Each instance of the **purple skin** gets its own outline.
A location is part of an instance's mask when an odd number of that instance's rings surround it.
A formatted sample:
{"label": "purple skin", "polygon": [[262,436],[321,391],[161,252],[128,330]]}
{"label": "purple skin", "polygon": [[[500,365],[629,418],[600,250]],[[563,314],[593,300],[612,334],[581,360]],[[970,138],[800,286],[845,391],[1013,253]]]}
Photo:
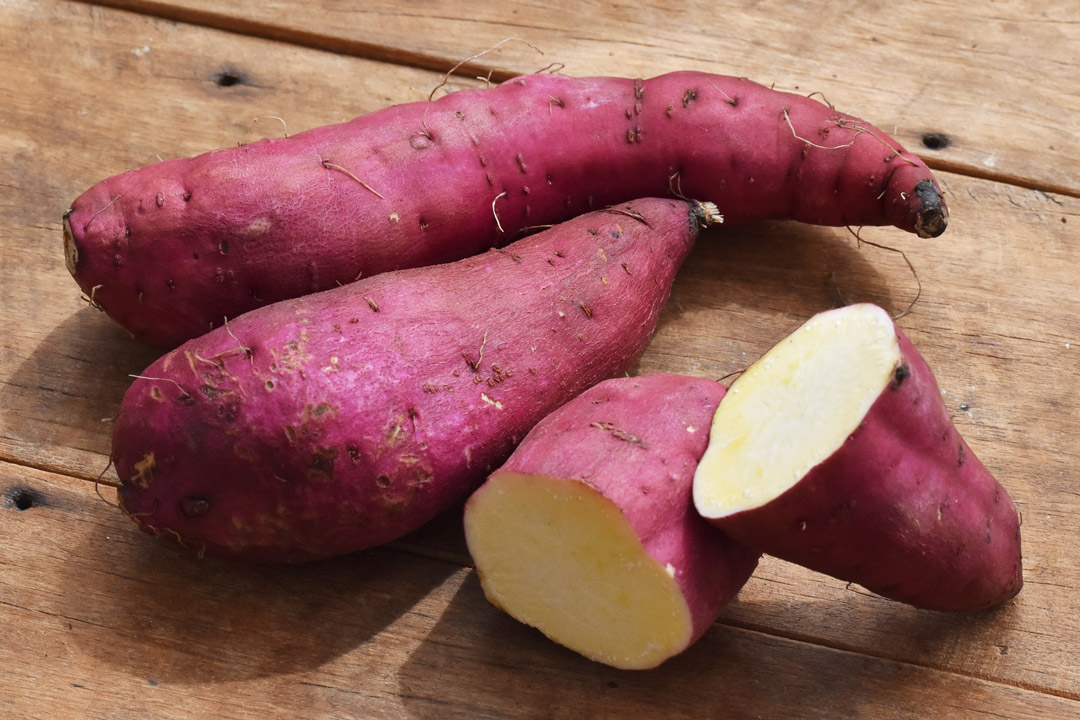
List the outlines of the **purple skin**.
{"label": "purple skin", "polygon": [[657,374],[603,381],[554,412],[533,428],[500,471],[564,479],[591,485],[623,512],[648,552],[658,563],[676,568],[675,578],[690,609],[694,625],[693,641],[701,636],[748,580],[757,564],[759,554],[733,541],[698,514],[693,505],[692,487],[695,470],[706,448],[712,418],[726,388],[714,381],[669,374]]}
{"label": "purple skin", "polygon": [[115,423],[112,457],[122,484],[118,494],[125,512],[146,532],[171,535],[195,551],[249,561],[288,562],[338,555],[388,542],[413,530],[466,497],[540,419],[590,385],[626,371],[648,343],[676,273],[698,234],[702,210],[687,202],[655,198],[583,216],[499,250],[445,265],[394,272],[254,311],[171,352],[150,366],[127,392]]}
{"label": "purple skin", "polygon": [[893,381],[872,406],[861,424],[833,455],[805,475],[801,481],[769,504],[713,521],[733,537],[764,552],[862,586],[882,596],[930,610],[971,612],[992,608],[1017,594],[1022,586],[1020,517],[1009,495],[971,451],[950,418],[931,369],[901,330],[897,328],[903,360],[896,370]]}
{"label": "purple skin", "polygon": [[250,309],[387,271],[456,260],[518,239],[523,228],[560,222],[588,210],[643,197],[668,197],[676,193],[716,203],[728,224],[776,217],[832,226],[893,225],[926,237],[943,233],[948,217],[942,194],[927,166],[878,129],[808,98],[774,91],[747,80],[683,71],[645,80],[538,75],[516,78],[496,88],[458,91],[436,100],[391,107],[342,124],[161,163],[106,179],[75,200],[64,222],[68,267],[88,298],[136,336],[157,346],[172,347]]}

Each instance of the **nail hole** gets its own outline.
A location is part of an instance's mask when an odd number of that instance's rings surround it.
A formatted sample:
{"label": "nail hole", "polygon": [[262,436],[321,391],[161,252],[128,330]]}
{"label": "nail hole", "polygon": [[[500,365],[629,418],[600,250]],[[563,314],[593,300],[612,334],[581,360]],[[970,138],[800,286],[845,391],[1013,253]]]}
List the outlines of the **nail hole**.
{"label": "nail hole", "polygon": [[231,87],[243,84],[250,84],[246,75],[234,69],[226,68],[213,75],[211,79],[214,83],[220,87]]}
{"label": "nail hole", "polygon": [[41,503],[41,497],[36,493],[28,489],[22,488],[14,488],[10,493],[9,497],[12,504],[15,508],[21,511],[27,510]]}
{"label": "nail hole", "polygon": [[922,143],[926,148],[934,150],[940,150],[947,147],[951,144],[951,140],[946,134],[931,132],[927,132],[922,137]]}

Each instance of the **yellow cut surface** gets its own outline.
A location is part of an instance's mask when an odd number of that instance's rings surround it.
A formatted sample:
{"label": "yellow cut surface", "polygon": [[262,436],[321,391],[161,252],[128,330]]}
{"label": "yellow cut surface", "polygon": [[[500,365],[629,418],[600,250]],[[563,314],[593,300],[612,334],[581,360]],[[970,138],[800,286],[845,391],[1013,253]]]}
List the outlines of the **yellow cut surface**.
{"label": "yellow cut surface", "polygon": [[465,512],[466,537],[487,599],[517,619],[536,628],[556,642],[591,659],[622,669],[651,668],[685,648],[692,639],[692,617],[670,566],[663,566],[650,556],[620,509],[591,486],[571,480],[499,471],[470,499]]}
{"label": "yellow cut surface", "polygon": [[818,314],[773,348],[735,381],[714,415],[709,444],[694,476],[694,503],[704,517],[719,518],[766,504],[794,485],[814,467],[829,457],[859,425],[871,406],[891,381],[902,356],[893,323],[886,312],[875,305],[857,304]]}

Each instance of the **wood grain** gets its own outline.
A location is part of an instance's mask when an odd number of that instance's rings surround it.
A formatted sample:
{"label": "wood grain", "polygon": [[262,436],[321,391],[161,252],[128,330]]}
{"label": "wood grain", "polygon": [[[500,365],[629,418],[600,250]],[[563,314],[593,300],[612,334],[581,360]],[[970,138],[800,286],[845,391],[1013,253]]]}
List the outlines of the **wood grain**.
{"label": "wood grain", "polygon": [[493,71],[498,79],[562,62],[568,75],[652,76],[669,70],[692,69],[746,77],[786,90],[821,93],[830,101],[890,132],[937,167],[1073,195],[1080,191],[1080,144],[1074,131],[1080,99],[1080,8],[1068,0],[1035,3],[1013,0],[983,6],[927,0],[852,3],[767,1],[763,2],[591,2],[560,6],[526,0],[472,3],[464,13],[456,0],[345,2],[334,0],[234,3],[221,0],[106,0],[105,4],[361,56],[412,64],[441,72],[508,38],[517,38],[467,67],[473,76]]}
{"label": "wood grain", "polygon": [[577,657],[490,607],[472,571],[456,565],[385,549],[307,565],[284,567],[240,566],[197,558],[170,544],[151,541],[94,494],[89,483],[0,462],[0,543],[11,550],[0,561],[0,621],[8,629],[0,653],[5,672],[1,705],[6,717],[215,718],[317,717],[336,718],[617,718],[636,713],[668,718],[694,718],[721,708],[730,717],[870,718],[924,718],[929,707],[943,711],[938,716],[992,714],[1015,718],[1066,717],[1080,711],[1080,703],[1028,690],[740,628],[716,626],[690,651],[650,673],[619,671]]}
{"label": "wood grain", "polygon": [[[759,43],[719,67],[720,48],[703,49],[705,30],[687,29],[689,44],[677,45],[686,8],[585,6],[564,16],[520,4],[489,8],[490,23],[453,19],[461,13],[432,1],[364,6],[375,15],[357,14],[352,5],[312,5],[312,18],[300,18],[289,3],[268,4],[276,24],[318,36],[268,39],[270,21],[253,4],[171,6],[204,26],[164,19],[167,7],[138,6],[163,17],[59,0],[7,0],[0,5],[0,715],[16,717],[1080,717],[1080,199],[1072,154],[1079,127],[1072,94],[1054,99],[1027,74],[1059,65],[1058,78],[1076,77],[1070,7],[994,4],[995,16],[964,15],[950,5],[889,5],[894,24],[882,49],[850,42],[869,20],[829,10],[838,38],[825,38],[821,61],[796,73],[811,39],[791,40],[807,9],[767,33],[772,3],[731,4],[727,29],[735,48]],[[971,74],[949,64],[959,53],[912,62],[956,83],[943,115],[973,129],[944,173],[953,219],[946,236],[924,241],[888,229],[863,229],[860,237],[904,251],[919,280],[898,253],[859,243],[849,231],[776,223],[721,229],[703,237],[678,280],[654,341],[634,372],[672,371],[719,379],[749,363],[818,309],[869,300],[900,313],[922,289],[914,311],[899,321],[935,369],[958,429],[1009,490],[1023,512],[1026,588],[1012,603],[978,617],[915,612],[857,589],[770,559],[702,643],[654,673],[617,673],[566,652],[488,606],[470,569],[458,512],[389,548],[300,568],[241,568],[198,559],[138,533],[86,481],[109,474],[110,423],[131,376],[155,358],[82,300],[61,256],[60,216],[73,196],[104,176],[169,156],[190,154],[285,131],[291,133],[393,103],[425,98],[442,74],[410,65],[432,66],[519,23],[591,74],[718,64],[713,70],[734,72],[750,56],[793,82],[825,82],[829,58],[844,57],[857,83],[833,81],[850,103],[909,118],[903,132],[915,134],[927,86],[875,84],[875,73],[905,74],[894,48],[911,48],[926,37],[907,15],[932,8],[953,24],[935,28],[929,44],[985,32],[990,68],[1027,60],[1031,65],[1011,76]],[[976,98],[999,98],[1027,77],[1041,104],[1028,122],[1009,103],[976,112]],[[1058,143],[1038,118],[1061,115],[1069,167],[1057,168],[1024,135]],[[323,36],[360,44],[358,32],[379,39],[364,50],[394,63],[317,50]],[[532,50],[511,50],[491,65],[509,73],[533,63]],[[1022,28],[1034,42],[1012,48],[989,26]],[[640,46],[613,39],[652,24]],[[979,153],[1001,150],[1000,166],[978,168]]]}

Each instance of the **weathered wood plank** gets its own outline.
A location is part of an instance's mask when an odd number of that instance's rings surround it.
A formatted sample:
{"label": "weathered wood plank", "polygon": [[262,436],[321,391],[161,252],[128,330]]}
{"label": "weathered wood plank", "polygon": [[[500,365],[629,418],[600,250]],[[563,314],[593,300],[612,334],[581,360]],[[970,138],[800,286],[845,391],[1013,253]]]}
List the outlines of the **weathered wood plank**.
{"label": "weathered wood plank", "polygon": [[823,93],[833,103],[891,132],[938,167],[1074,195],[1080,192],[1080,20],[1078,4],[1065,0],[1039,3],[1011,0],[984,6],[923,0],[884,3],[786,2],[613,2],[552,5],[526,1],[472,3],[466,14],[455,0],[404,3],[388,0],[360,3],[289,1],[236,3],[219,0],[104,0],[106,4],[359,55],[415,64],[441,71],[510,37],[525,39],[545,52],[542,57],[524,43],[508,43],[470,67],[474,76],[494,69],[498,77],[535,71],[553,62],[565,63],[567,75],[649,76],[676,69],[695,69],[749,77],[790,91]]}
{"label": "weathered wood plank", "polygon": [[333,718],[522,718],[711,717],[722,709],[724,717],[877,718],[958,718],[989,714],[1014,718],[1068,717],[1080,712],[1080,703],[1019,688],[731,627],[715,626],[689,652],[650,672],[617,671],[575,656],[488,605],[471,569],[383,549],[300,567],[253,567],[200,560],[174,546],[150,541],[94,494],[89,484],[0,462],[0,543],[7,550],[0,559],[0,620],[4,627],[0,705],[5,717],[214,718],[318,717]]}
{"label": "weathered wood plank", "polygon": [[[124,573],[132,567],[169,591],[122,607],[150,634],[127,636],[113,657],[114,630],[93,629],[96,615],[73,628],[91,628],[80,645],[51,624],[72,606],[41,604],[52,614],[0,604],[13,639],[0,654],[42,637],[56,641],[12,660],[22,673],[0,682],[4,694],[31,701],[46,668],[65,663],[76,672],[57,710],[95,717],[129,707],[166,717],[179,697],[221,717],[245,717],[245,709],[269,713],[275,701],[342,717],[365,703],[365,717],[513,712],[511,689],[526,687],[522,715],[551,706],[557,716],[572,716],[575,703],[588,703],[601,717],[670,703],[672,716],[709,713],[723,695],[685,700],[677,678],[706,672],[711,682],[753,684],[736,706],[748,714],[791,715],[802,691],[825,717],[828,694],[852,667],[865,669],[854,690],[879,717],[919,717],[915,705],[889,690],[894,675],[914,704],[935,701],[923,684],[951,697],[1016,700],[1063,718],[1077,709],[1015,688],[1080,698],[1080,670],[1071,657],[1080,637],[1076,470],[1080,443],[1079,298],[1075,291],[1080,200],[945,173],[953,208],[953,227],[939,240],[921,241],[882,229],[862,231],[866,239],[902,247],[918,270],[924,291],[914,313],[900,322],[936,368],[950,407],[974,450],[1001,479],[1024,511],[1027,588],[1016,601],[994,614],[973,618],[917,613],[777,562],[767,562],[725,619],[742,675],[696,653],[660,680],[617,679],[529,634],[484,604],[469,573],[451,566],[434,584],[378,565],[391,551],[336,562],[336,569],[355,561],[386,579],[377,594],[400,582],[417,590],[413,603],[427,619],[400,631],[408,640],[386,639],[370,618],[345,631],[356,643],[333,657],[302,649],[305,631],[326,640],[345,603],[323,598],[277,611],[313,612],[315,628],[277,618],[264,645],[250,625],[263,622],[252,599],[277,593],[276,575],[249,575],[231,590],[225,578],[254,571],[216,568],[213,588],[192,591],[198,597],[220,593],[240,608],[226,613],[219,603],[197,605],[212,621],[170,619],[169,601],[201,576],[204,567],[133,533],[113,535],[127,524],[82,487],[25,467],[4,466],[7,479],[41,478],[92,503],[71,502],[61,521],[34,526],[3,545],[30,570],[40,551],[61,559],[30,578],[5,567],[0,586],[19,597],[27,588],[58,603],[90,581],[62,570],[96,556],[102,536],[126,538],[103,555],[106,571],[129,578],[94,600],[95,614],[107,609],[113,592],[128,598],[140,584]],[[63,266],[59,219],[67,201],[98,178],[164,156],[190,154],[277,130],[271,115],[285,118],[291,132],[386,104],[425,97],[439,75],[73,3],[7,0],[0,25],[0,156],[0,308],[0,459],[89,479],[106,467],[111,415],[128,383],[154,356],[82,302]],[[812,313],[842,301],[873,300],[899,312],[918,289],[900,256],[856,243],[846,232],[781,224],[715,232],[696,250],[680,278],[656,340],[636,369],[720,377],[747,364]],[[459,563],[465,560],[458,526],[452,519],[397,546]],[[348,570],[311,569],[304,582],[365,594],[370,586]],[[243,649],[183,648],[200,629],[256,643],[249,658]],[[125,652],[174,674],[136,676],[121,660]],[[460,653],[471,665],[472,685],[446,688]],[[439,692],[456,698],[470,687],[482,698],[469,705],[438,706]],[[225,88],[213,80],[224,71],[245,80]],[[365,653],[360,664],[335,664],[359,648]],[[784,688],[771,707],[770,692],[778,681]],[[1011,686],[956,679],[955,673]],[[725,646],[710,633],[705,648]],[[165,660],[145,659],[162,647]],[[288,665],[290,652],[308,661]]]}

